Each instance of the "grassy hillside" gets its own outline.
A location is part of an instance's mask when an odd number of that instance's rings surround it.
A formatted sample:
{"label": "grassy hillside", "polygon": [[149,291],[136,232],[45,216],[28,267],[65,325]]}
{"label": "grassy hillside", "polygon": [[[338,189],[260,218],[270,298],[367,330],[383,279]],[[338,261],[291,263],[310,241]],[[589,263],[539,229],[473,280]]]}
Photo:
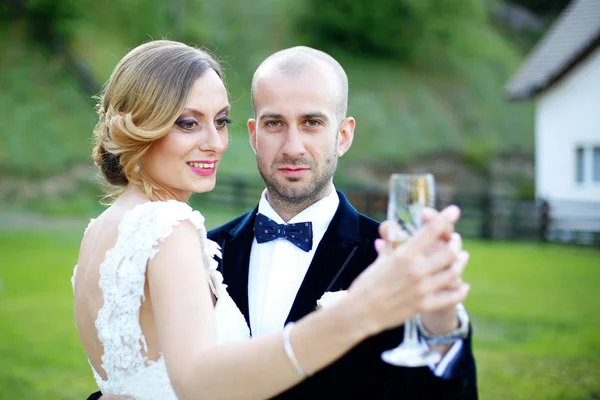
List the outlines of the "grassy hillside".
{"label": "grassy hillside", "polygon": [[87,95],[82,92],[73,76],[65,69],[61,60],[23,38],[17,29],[0,28],[0,45],[2,52],[0,59],[0,140],[0,178],[14,175],[37,176],[41,177],[60,173],[74,163],[85,162],[89,159],[90,139],[95,116]]}
{"label": "grassy hillside", "polygon": [[[333,52],[347,70],[350,83],[349,113],[357,119],[357,129],[353,149],[341,160],[340,179],[352,179],[344,173],[344,167],[357,161],[398,164],[409,157],[435,150],[451,149],[480,161],[496,152],[516,148],[530,151],[533,146],[533,115],[531,103],[507,103],[503,96],[503,86],[522,58],[522,53],[489,25],[471,25],[465,20],[468,43],[467,50],[425,46],[418,61],[409,64],[369,58],[341,52]],[[78,20],[69,21],[69,49],[76,57],[89,65],[95,79],[99,84],[104,82],[119,59],[131,48],[148,38],[177,37],[186,42],[204,45],[215,52],[224,63],[233,108],[230,149],[221,167],[223,174],[235,173],[258,179],[254,164],[254,156],[247,142],[246,121],[251,115],[249,84],[253,72],[262,59],[278,49],[302,43],[300,37],[283,17],[290,14],[289,7],[299,7],[300,2],[263,0],[257,6],[231,0],[223,1],[185,2],[196,11],[179,17],[178,24],[170,23],[157,11],[148,17],[136,16],[134,6],[140,1],[130,0],[114,10],[89,3],[89,10]],[[89,94],[83,93],[59,59],[29,42],[15,37],[14,31],[0,29],[0,41],[6,54],[0,61],[0,115],[4,123],[0,133],[0,173],[6,176],[49,176],[65,173],[73,164],[89,162],[91,131],[95,121]]]}

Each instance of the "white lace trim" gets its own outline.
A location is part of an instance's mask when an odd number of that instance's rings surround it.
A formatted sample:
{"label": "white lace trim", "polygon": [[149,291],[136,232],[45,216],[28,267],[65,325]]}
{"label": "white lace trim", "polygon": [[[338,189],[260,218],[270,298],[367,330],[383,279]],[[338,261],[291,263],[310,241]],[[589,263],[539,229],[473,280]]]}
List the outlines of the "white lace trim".
{"label": "white lace trim", "polygon": [[[124,215],[119,225],[117,241],[114,247],[108,250],[100,267],[100,279],[99,286],[103,293],[104,303],[100,310],[95,324],[98,332],[98,337],[104,347],[104,353],[101,358],[103,368],[107,377],[106,381],[92,368],[94,375],[103,393],[124,394],[139,399],[176,399],[166,372],[162,353],[157,361],[153,361],[142,355],[142,351],[147,352],[147,344],[139,323],[139,312],[144,296],[147,262],[158,253],[157,245],[171,234],[174,226],[183,220],[190,220],[197,229],[203,251],[203,260],[207,270],[209,286],[218,300],[215,310],[217,322],[217,337],[219,343],[249,337],[249,330],[244,318],[228,294],[221,273],[217,270],[218,264],[214,257],[222,257],[219,246],[207,238],[203,216],[184,203],[173,200],[164,202],[149,202],[138,205]],[[72,281],[73,285],[77,269],[75,265]]]}

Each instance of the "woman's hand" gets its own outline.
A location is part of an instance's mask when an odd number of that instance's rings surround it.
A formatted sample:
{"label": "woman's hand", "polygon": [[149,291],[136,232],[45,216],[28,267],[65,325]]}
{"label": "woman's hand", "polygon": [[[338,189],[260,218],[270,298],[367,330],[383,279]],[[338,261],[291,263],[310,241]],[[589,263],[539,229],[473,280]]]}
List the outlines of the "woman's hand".
{"label": "woman's hand", "polygon": [[[429,333],[436,335],[441,335],[452,331],[458,327],[458,320],[456,310],[456,304],[451,304],[445,308],[421,314],[421,321]],[[463,250],[463,243],[460,234],[454,232],[445,243],[460,255],[455,262],[448,267],[449,273],[453,272],[455,275],[454,281],[441,291],[438,295],[443,295],[466,288],[468,294],[468,284],[463,283],[462,275],[469,260],[469,253]],[[439,213],[432,209],[426,209],[423,213],[423,219],[424,223],[428,223]]]}
{"label": "woman's hand", "polygon": [[[460,210],[455,206],[451,206],[439,213],[432,210],[425,218],[427,222],[417,233],[395,248],[381,241],[376,242],[379,253],[377,260],[355,280],[349,289],[349,294],[360,296],[356,298],[357,304],[362,304],[372,333],[400,325],[417,313],[425,315],[441,312],[446,316],[445,311],[450,309],[463,300],[468,292],[468,285],[464,284],[460,279],[467,257],[457,244],[457,237],[454,233],[454,227],[460,216]],[[382,238],[387,239],[390,224],[387,220],[381,225],[380,232]]]}

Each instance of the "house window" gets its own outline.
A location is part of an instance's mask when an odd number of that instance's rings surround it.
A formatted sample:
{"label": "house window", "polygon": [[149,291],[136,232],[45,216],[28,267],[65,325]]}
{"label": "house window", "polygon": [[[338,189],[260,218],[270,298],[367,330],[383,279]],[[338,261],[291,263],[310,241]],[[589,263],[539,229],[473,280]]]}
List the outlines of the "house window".
{"label": "house window", "polygon": [[576,148],[576,182],[579,183],[583,183],[584,181],[584,149],[585,148],[580,147]]}
{"label": "house window", "polygon": [[600,147],[594,147],[593,149],[592,164],[593,169],[592,171],[593,181],[596,182],[600,182]]}

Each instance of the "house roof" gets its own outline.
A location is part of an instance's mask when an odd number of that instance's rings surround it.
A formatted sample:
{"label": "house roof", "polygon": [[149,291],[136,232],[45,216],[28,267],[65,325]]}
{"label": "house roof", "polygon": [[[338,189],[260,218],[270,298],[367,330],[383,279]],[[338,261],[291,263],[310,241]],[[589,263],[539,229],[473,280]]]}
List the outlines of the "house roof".
{"label": "house roof", "polygon": [[509,98],[514,99],[530,98],[554,84],[595,49],[600,45],[600,0],[573,0],[560,15],[530,53],[520,68],[512,77],[505,89]]}

